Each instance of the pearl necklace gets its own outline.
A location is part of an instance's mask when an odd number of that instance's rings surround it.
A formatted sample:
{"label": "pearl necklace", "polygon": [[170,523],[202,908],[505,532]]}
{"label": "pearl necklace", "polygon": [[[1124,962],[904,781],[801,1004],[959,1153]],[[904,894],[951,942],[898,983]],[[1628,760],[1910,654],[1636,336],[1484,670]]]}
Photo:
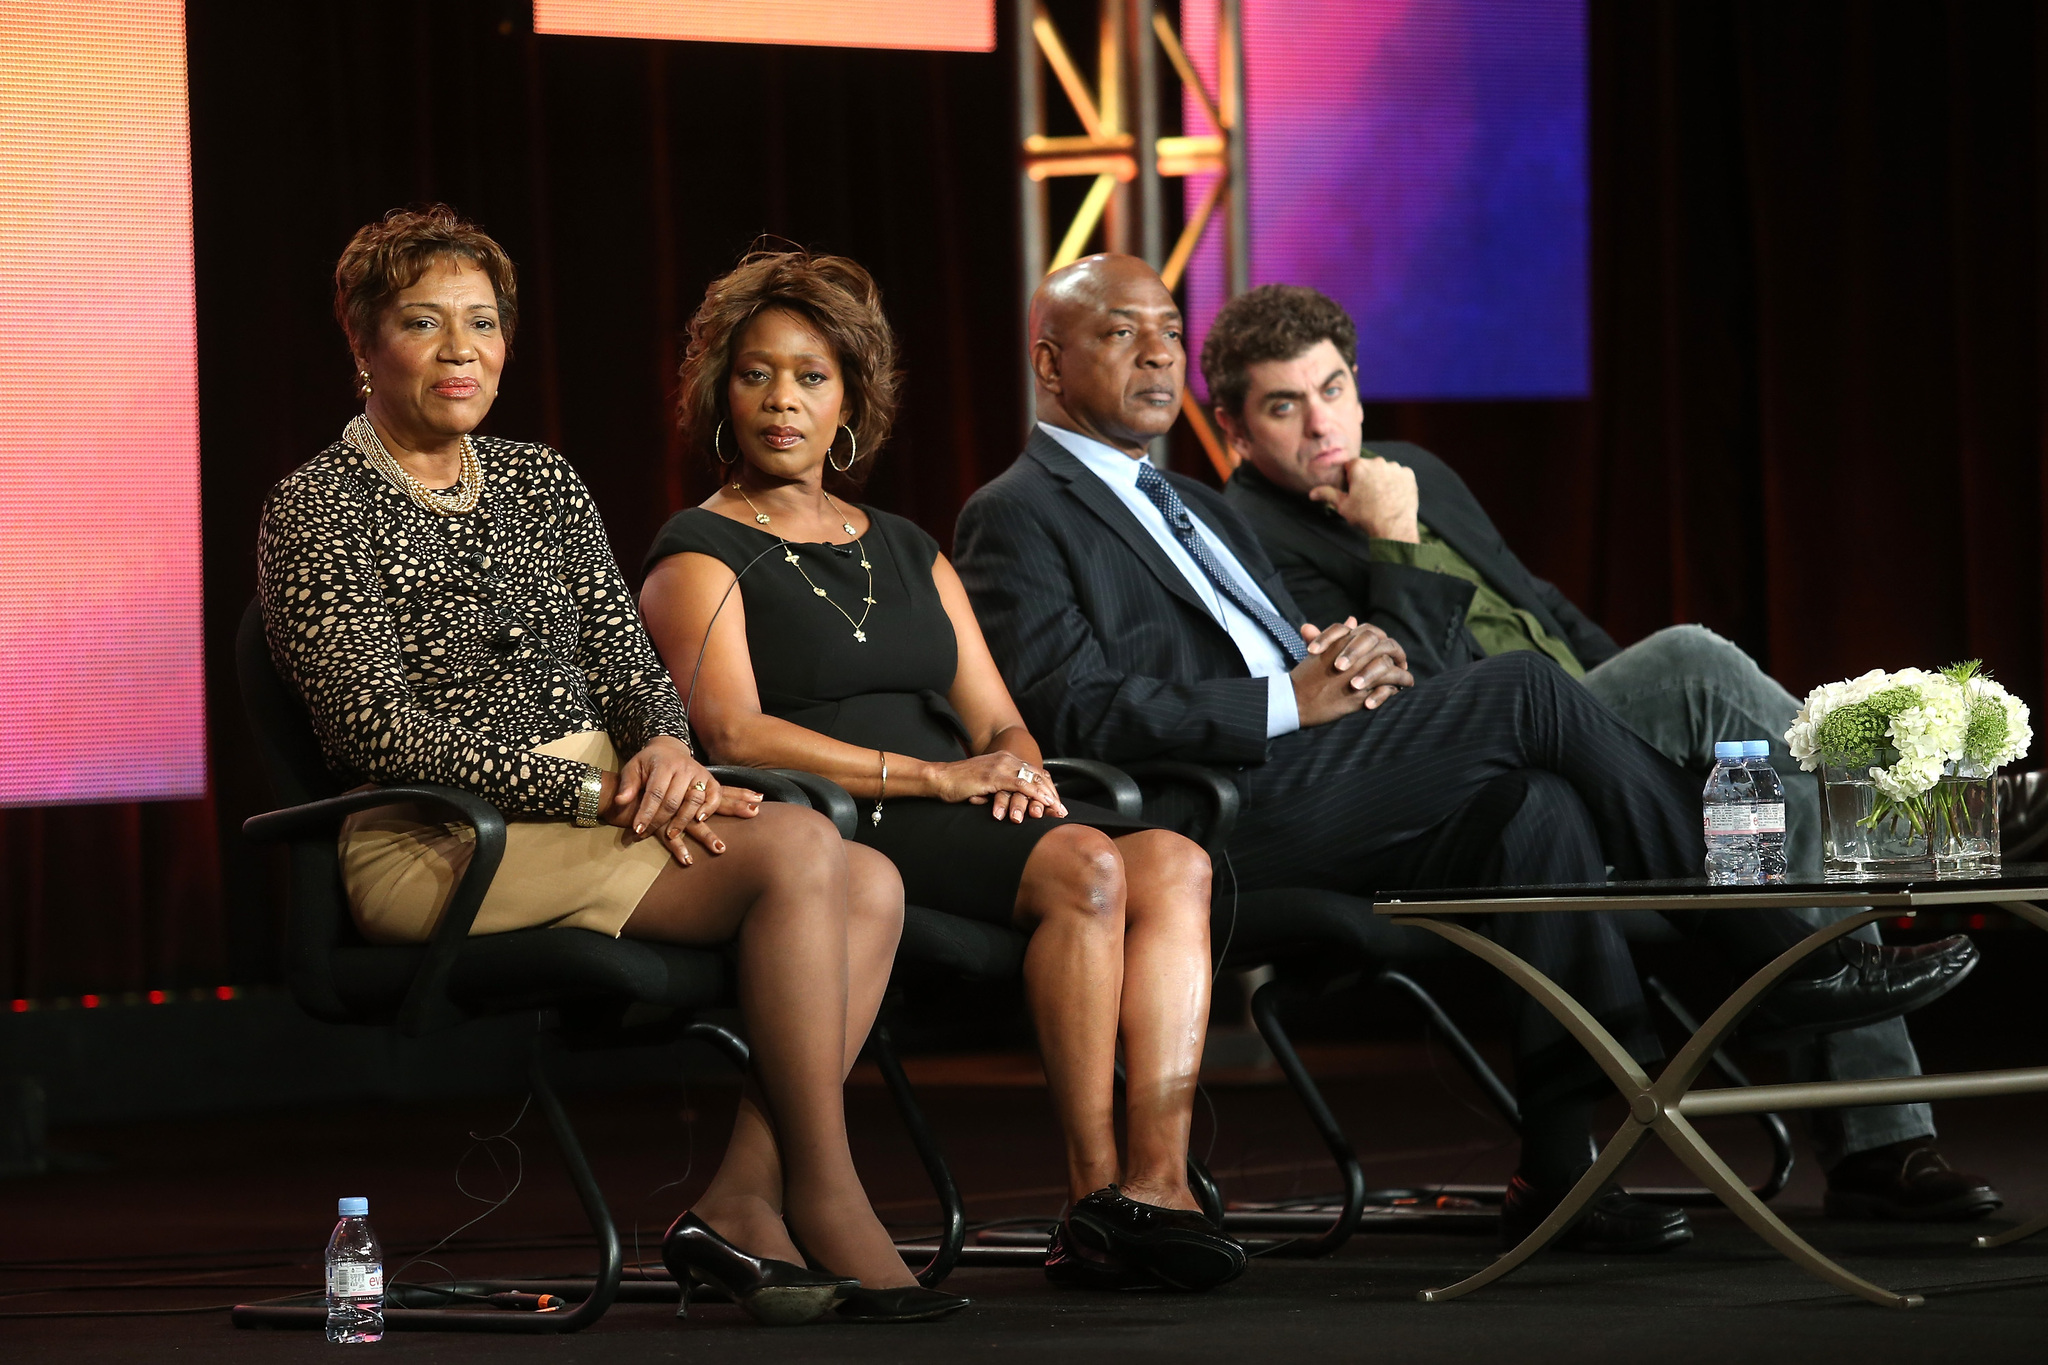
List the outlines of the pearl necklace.
{"label": "pearl necklace", "polygon": [[[821,587],[812,580],[804,569],[793,545],[778,533],[770,532],[782,543],[784,560],[795,567],[816,596],[824,599],[852,626],[855,640],[864,643],[867,639],[863,626],[874,605],[872,568],[861,539],[837,502],[821,490],[822,497],[842,516],[842,531],[853,537],[860,556],[860,567],[867,572],[868,582],[862,615],[857,621]],[[771,518],[752,503],[741,484],[736,479],[730,486],[754,512],[757,523],[768,526]]]}
{"label": "pearl necklace", "polygon": [[472,511],[479,501],[483,479],[481,466],[473,444],[467,434],[461,437],[461,472],[455,496],[449,497],[422,484],[393,457],[382,443],[366,413],[353,418],[345,429],[343,440],[353,448],[389,483],[421,507],[440,515],[454,515]]}

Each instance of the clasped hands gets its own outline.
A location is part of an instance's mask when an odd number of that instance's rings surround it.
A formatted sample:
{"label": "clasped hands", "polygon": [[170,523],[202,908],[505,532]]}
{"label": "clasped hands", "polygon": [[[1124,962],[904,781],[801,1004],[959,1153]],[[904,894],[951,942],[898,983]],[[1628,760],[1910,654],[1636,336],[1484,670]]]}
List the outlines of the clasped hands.
{"label": "clasped hands", "polygon": [[1345,622],[1321,628],[1305,624],[1300,628],[1309,652],[1290,672],[1301,725],[1306,728],[1327,723],[1361,709],[1376,709],[1399,690],[1414,685],[1403,647],[1380,629],[1347,616]]}
{"label": "clasped hands", "polygon": [[688,841],[692,840],[714,855],[725,852],[726,844],[706,823],[713,814],[749,819],[759,812],[763,794],[742,788],[725,788],[695,757],[686,744],[671,736],[657,736],[615,774],[603,773],[599,821],[628,831],[628,843],[646,837],[658,838],[678,864],[687,867],[693,863]]}

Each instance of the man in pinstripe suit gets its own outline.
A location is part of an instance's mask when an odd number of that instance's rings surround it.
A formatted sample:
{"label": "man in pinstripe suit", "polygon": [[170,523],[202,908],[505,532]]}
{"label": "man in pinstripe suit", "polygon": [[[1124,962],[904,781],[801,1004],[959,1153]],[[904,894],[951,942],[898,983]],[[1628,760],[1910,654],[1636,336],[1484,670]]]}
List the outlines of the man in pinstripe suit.
{"label": "man in pinstripe suit", "polygon": [[[1307,626],[1247,523],[1214,492],[1151,468],[1143,451],[1176,418],[1186,369],[1178,310],[1156,274],[1135,257],[1092,256],[1048,277],[1033,300],[1030,329],[1039,423],[1017,464],[968,500],[956,530],[956,560],[992,649],[1032,729],[1057,752],[1118,762],[1173,757],[1232,769],[1246,804],[1228,851],[1242,886],[1314,885],[1364,894],[1404,886],[1572,882],[1695,875],[1703,857],[1696,784],[1541,655],[1500,654],[1412,686],[1401,645],[1370,625]],[[1516,1078],[1524,1115],[1523,1156],[1503,1217],[1503,1234],[1517,1239],[1555,1204],[1586,1164],[1592,1104],[1606,1089],[1590,1059],[1538,1005],[1519,1002]],[[1500,941],[1568,989],[1643,1061],[1658,1056],[1628,949],[1604,915],[1514,915],[1495,927]],[[1690,1238],[1684,1213],[1608,1193],[1563,1243],[1601,1251],[1658,1250]],[[1829,1016],[1914,1008],[1925,1000],[1883,973],[1851,1000],[1787,983],[1770,1005]],[[1712,915],[1746,958],[1774,952],[1805,934],[1794,918]]]}

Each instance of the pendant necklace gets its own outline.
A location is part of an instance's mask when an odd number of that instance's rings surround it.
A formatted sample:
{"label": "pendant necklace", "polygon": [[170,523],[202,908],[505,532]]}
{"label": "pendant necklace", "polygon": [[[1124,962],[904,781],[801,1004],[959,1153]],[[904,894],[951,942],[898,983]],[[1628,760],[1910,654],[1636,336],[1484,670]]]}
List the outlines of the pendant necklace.
{"label": "pendant necklace", "polygon": [[[852,628],[855,641],[864,643],[867,639],[863,626],[875,603],[872,568],[862,540],[844,511],[830,495],[821,489],[821,494],[842,518],[842,530],[852,538],[860,556],[860,567],[867,572],[868,584],[863,600],[865,604],[861,617],[857,620],[828,595],[826,590],[815,583],[804,569],[794,545],[779,534],[775,533],[783,548],[783,558],[796,569],[816,596],[823,599],[843,616]],[[753,504],[741,484],[736,480],[728,486],[743,499],[754,513],[756,522],[766,527],[771,521],[770,516]]]}

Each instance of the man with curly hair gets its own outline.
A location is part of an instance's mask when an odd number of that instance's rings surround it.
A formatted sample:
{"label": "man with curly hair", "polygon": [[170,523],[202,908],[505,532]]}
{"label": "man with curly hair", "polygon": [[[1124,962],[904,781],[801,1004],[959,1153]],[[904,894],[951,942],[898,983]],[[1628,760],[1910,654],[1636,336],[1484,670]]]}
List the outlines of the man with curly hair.
{"label": "man with curly hair", "polygon": [[[1357,616],[1401,642],[1418,683],[1494,656],[1526,650],[1552,660],[1666,757],[1702,776],[1712,767],[1715,741],[1768,737],[1787,792],[1787,858],[1795,875],[1820,875],[1819,795],[1781,739],[1799,703],[1736,645],[1699,625],[1674,625],[1624,649],[1551,583],[1537,577],[1515,555],[1463,480],[1439,457],[1409,442],[1363,442],[1355,324],[1339,304],[1312,288],[1269,283],[1227,303],[1206,336],[1200,360],[1216,419],[1241,462],[1225,488],[1226,501],[1249,521],[1291,595],[1312,622]],[[1829,1175],[1828,1211],[1839,1216],[1944,1219],[1982,1216],[2000,1205],[1986,1181],[1951,1170],[1934,1149],[1931,1113],[1926,1104],[1814,1112],[1817,1157]],[[1902,1018],[1825,1036],[1795,1048],[1794,1067],[1848,1080],[1918,1074],[1919,1063]]]}

